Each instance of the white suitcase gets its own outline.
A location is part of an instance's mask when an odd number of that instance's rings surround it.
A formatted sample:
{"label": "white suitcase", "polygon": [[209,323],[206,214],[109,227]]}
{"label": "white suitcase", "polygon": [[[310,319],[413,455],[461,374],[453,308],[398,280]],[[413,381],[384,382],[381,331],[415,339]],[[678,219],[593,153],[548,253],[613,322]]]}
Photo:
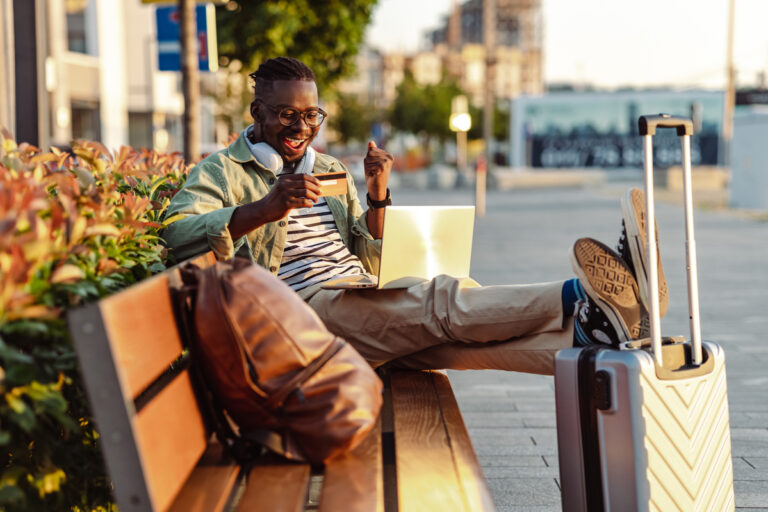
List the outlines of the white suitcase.
{"label": "white suitcase", "polygon": [[[649,266],[649,309],[651,338],[624,343],[620,350],[605,346],[565,349],[556,354],[555,381],[558,445],[563,511],[718,511],[735,510],[724,354],[722,348],[712,342],[701,342],[698,308],[698,294],[691,186],[690,136],[693,130],[691,120],[662,115],[640,117],[639,124],[644,141],[645,185]],[[687,273],[691,340],[678,337],[661,339],[658,297],[657,257],[653,195],[652,137],[658,127],[675,128],[682,143],[685,204]]]}

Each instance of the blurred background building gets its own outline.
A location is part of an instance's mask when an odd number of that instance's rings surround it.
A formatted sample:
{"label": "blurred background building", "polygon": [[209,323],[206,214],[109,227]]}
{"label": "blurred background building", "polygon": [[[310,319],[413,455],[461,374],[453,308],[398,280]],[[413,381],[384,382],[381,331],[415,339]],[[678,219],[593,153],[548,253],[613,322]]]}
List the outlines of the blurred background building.
{"label": "blurred background building", "polygon": [[[363,43],[355,55],[355,73],[320,89],[321,101],[332,115],[315,143],[322,149],[327,143],[338,156],[356,155],[359,161],[367,138],[387,141],[390,149],[406,163],[400,170],[417,170],[435,164],[454,164],[457,147],[449,134],[395,125],[391,115],[406,76],[429,91],[454,87],[470,99],[474,128],[469,134],[470,163],[484,151],[479,131],[487,64],[492,63],[494,104],[501,129],[493,135],[494,161],[503,168],[565,168],[640,169],[641,159],[635,125],[638,114],[661,112],[690,116],[697,120],[692,153],[696,166],[727,166],[724,134],[725,89],[681,89],[672,85],[651,88],[595,89],[582,78],[580,83],[548,83],[544,74],[544,23],[541,0],[494,0],[496,11],[494,46],[490,58],[486,51],[483,0],[455,0],[434,26],[424,28],[418,49],[410,51],[383,50]],[[97,140],[112,148],[128,145],[167,151],[181,150],[183,102],[180,72],[158,70],[158,38],[155,12],[160,3],[143,3],[150,0],[0,0],[0,126],[7,127],[18,140],[35,140],[38,146],[67,145],[74,139]],[[234,59],[222,58],[223,70],[201,73],[201,140],[203,152],[213,151],[248,123],[249,83]],[[737,126],[768,122],[760,109],[768,105],[768,89],[763,71],[755,83],[741,83],[735,94]],[[747,176],[755,159],[734,139],[733,173]],[[656,160],[661,167],[679,159],[671,145],[662,138]],[[345,113],[351,113],[352,134],[341,134],[341,124],[333,123]],[[36,137],[25,139],[17,134],[34,131]],[[431,123],[447,131],[447,112],[445,122]],[[225,10],[238,2],[230,1],[219,8]]]}
{"label": "blurred background building", "polygon": [[[666,113],[693,118],[695,135],[692,139],[692,164],[713,166],[720,163],[720,138],[725,94],[720,91],[635,90],[604,92],[566,91],[552,92],[542,95],[522,95],[514,99],[510,120],[510,164],[514,167],[553,168],[584,168],[589,167],[609,169],[642,167],[642,141],[638,134],[638,116],[650,113]],[[672,132],[662,130],[657,137],[655,164],[661,168],[677,164],[681,161],[679,142]]]}
{"label": "blurred background building", "polygon": [[[475,105],[482,105],[483,99],[486,56],[483,38],[482,0],[469,0],[463,3],[454,2],[453,9],[438,28],[424,32],[424,49],[408,54],[385,54],[375,49],[365,48],[357,57],[357,76],[340,81],[339,88],[341,92],[358,96],[363,101],[370,99],[384,109],[395,100],[397,86],[402,82],[406,69],[412,73],[417,83],[423,85],[439,83],[444,77],[453,77]],[[505,100],[523,94],[536,94],[544,91],[542,37],[541,0],[497,0],[497,9],[495,67],[495,97]]]}
{"label": "blurred background building", "polygon": [[[25,103],[17,104],[19,99],[37,93],[38,144],[42,147],[52,145],[67,145],[74,139],[98,140],[111,149],[127,144],[164,151],[180,149],[183,106],[179,73],[158,71],[158,55],[154,6],[133,0],[0,0],[0,69],[5,77],[0,83],[0,123],[15,134],[21,127],[17,126],[18,119],[36,115],[25,110]],[[203,150],[210,151],[216,147],[214,115],[215,101],[211,94],[202,94],[201,109]],[[30,15],[36,28],[35,48],[27,48],[29,41],[17,30],[23,23]],[[204,72],[201,76],[203,90],[216,90],[216,76]],[[37,83],[18,80],[21,75],[28,78],[30,66]]]}

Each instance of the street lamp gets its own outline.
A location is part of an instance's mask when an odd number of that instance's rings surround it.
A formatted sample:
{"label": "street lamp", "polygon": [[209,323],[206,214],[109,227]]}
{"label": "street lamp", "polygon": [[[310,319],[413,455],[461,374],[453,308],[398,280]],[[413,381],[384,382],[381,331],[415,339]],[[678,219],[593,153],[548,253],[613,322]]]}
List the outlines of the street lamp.
{"label": "street lamp", "polygon": [[[451,130],[456,132],[457,136],[457,163],[459,179],[465,177],[467,161],[467,132],[471,129],[472,120],[468,110],[468,104],[466,96],[461,95],[453,98],[449,125]],[[475,180],[476,188],[476,215],[480,217],[484,216],[485,206],[485,173],[483,167],[482,172],[479,165]]]}
{"label": "street lamp", "polygon": [[460,95],[452,98],[451,113],[449,123],[450,129],[456,132],[457,136],[457,166],[460,177],[463,177],[466,171],[467,157],[466,159],[467,133],[471,127],[471,117],[468,111],[468,102],[466,96]]}

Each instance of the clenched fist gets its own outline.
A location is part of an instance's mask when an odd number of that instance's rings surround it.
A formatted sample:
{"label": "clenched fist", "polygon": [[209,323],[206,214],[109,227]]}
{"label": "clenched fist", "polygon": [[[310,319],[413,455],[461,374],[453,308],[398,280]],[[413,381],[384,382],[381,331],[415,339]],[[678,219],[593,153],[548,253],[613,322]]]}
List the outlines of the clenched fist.
{"label": "clenched fist", "polygon": [[385,150],[376,146],[375,142],[370,140],[364,162],[365,178],[369,196],[374,200],[384,200],[386,197],[387,186],[390,173],[394,160],[393,156]]}

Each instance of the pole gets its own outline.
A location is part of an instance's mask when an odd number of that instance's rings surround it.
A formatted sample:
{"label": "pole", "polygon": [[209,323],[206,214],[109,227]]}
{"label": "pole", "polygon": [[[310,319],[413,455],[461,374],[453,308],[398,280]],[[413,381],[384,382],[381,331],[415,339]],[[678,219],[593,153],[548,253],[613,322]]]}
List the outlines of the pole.
{"label": "pole", "polygon": [[476,193],[475,197],[476,215],[478,217],[483,217],[485,214],[485,196],[487,168],[485,157],[481,155],[477,160],[476,177]]}
{"label": "pole", "polygon": [[464,175],[466,171],[467,161],[467,135],[466,131],[460,130],[456,132],[457,136],[457,165],[460,176]]}
{"label": "pole", "polygon": [[[493,127],[495,99],[495,82],[496,43],[495,39],[496,25],[496,0],[483,0],[483,24],[486,62],[485,71],[485,80],[483,126],[483,136],[485,144],[485,153],[488,171],[490,170],[493,162],[493,144],[494,140]],[[485,186],[480,193],[485,194]]]}
{"label": "pole", "polygon": [[182,79],[182,89],[184,97],[183,132],[184,158],[188,165],[194,162],[200,157],[200,90],[196,34],[195,0],[178,0],[178,7],[180,18],[181,65]]}
{"label": "pole", "polygon": [[19,142],[26,142],[39,147],[45,144],[46,122],[47,118],[44,107],[45,103],[42,91],[42,80],[44,75],[40,53],[45,48],[41,43],[41,35],[39,30],[43,14],[37,1],[33,0],[14,0],[13,5],[15,81],[15,139]]}
{"label": "pole", "polygon": [[733,133],[733,121],[735,97],[735,70],[733,62],[734,17],[735,5],[735,0],[729,0],[728,28],[727,33],[726,66],[726,81],[724,105],[722,132],[722,142],[721,146],[722,152],[722,163],[726,166],[730,166],[730,152]]}

